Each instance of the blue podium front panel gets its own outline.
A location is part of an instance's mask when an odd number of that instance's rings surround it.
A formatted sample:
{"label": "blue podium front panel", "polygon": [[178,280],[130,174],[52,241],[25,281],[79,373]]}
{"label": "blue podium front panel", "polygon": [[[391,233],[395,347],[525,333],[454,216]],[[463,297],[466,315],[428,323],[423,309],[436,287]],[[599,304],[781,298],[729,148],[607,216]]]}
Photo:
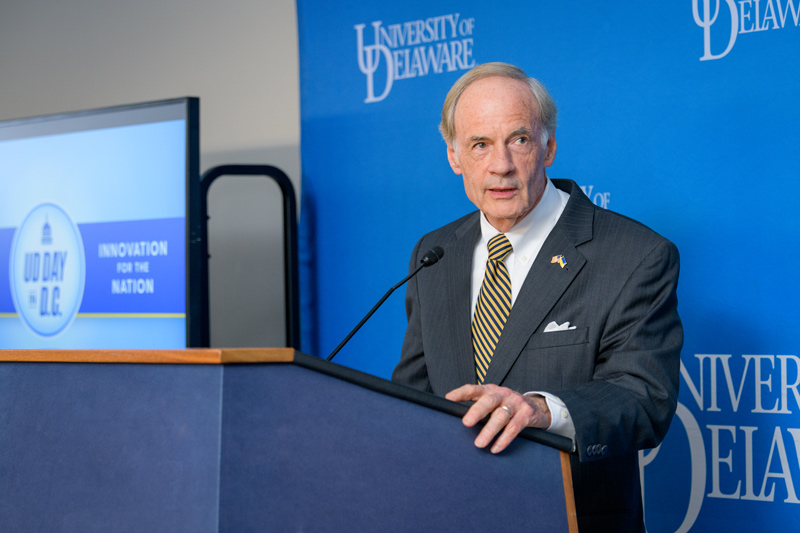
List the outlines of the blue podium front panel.
{"label": "blue podium front panel", "polygon": [[567,531],[566,510],[558,450],[520,439],[505,452],[497,456],[473,447],[476,430],[464,427],[458,417],[344,382],[334,377],[289,364],[226,366],[223,401],[220,519],[220,531],[431,531],[528,530],[534,523],[538,531]]}
{"label": "blue podium front panel", "polygon": [[0,367],[0,527],[4,531],[97,531],[198,532],[217,531],[220,405],[222,366],[198,365],[4,363]]}

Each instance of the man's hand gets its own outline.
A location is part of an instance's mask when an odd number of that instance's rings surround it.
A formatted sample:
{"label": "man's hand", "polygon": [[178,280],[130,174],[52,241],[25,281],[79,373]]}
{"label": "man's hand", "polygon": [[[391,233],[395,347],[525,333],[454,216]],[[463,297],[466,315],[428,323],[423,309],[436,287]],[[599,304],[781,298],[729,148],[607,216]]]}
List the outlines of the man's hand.
{"label": "man's hand", "polygon": [[491,453],[498,453],[505,449],[525,427],[548,428],[551,422],[550,412],[544,397],[539,395],[523,395],[510,389],[491,384],[485,385],[465,385],[447,393],[446,399],[457,402],[468,401],[476,402],[461,419],[465,426],[472,427],[485,417],[490,416],[475,441],[476,447],[485,448],[503,430],[491,449]]}

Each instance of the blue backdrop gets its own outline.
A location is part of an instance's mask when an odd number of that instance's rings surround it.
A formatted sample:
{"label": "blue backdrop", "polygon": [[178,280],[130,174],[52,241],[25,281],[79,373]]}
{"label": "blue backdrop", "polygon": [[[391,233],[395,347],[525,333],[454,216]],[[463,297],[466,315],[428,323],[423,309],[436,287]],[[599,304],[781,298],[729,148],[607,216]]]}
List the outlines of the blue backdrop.
{"label": "blue backdrop", "polygon": [[[473,1],[390,1],[374,6],[354,1],[298,0],[301,65],[302,165],[301,246],[304,350],[325,357],[387,289],[405,275],[410,251],[420,236],[472,210],[459,177],[451,173],[437,128],[443,98],[451,85],[468,67],[491,60],[516,63],[547,86],[559,105],[558,154],[549,177],[575,179],[595,203],[640,220],[676,243],[681,252],[680,311],[686,329],[679,412],[662,447],[641,455],[648,531],[737,531],[776,530],[800,520],[800,500],[793,480],[800,480],[800,364],[797,335],[800,313],[795,301],[800,289],[796,273],[800,224],[793,210],[800,136],[800,78],[794,57],[800,49],[800,0],[688,0],[656,3],[532,2],[495,6]],[[337,357],[338,362],[387,378],[398,359],[405,325],[402,293],[394,296]]]}

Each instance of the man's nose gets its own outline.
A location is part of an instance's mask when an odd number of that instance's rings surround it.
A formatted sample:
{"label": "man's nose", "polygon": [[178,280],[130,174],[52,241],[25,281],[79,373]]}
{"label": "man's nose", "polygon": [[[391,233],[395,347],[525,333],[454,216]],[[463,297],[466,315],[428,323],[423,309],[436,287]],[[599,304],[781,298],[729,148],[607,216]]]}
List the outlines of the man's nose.
{"label": "man's nose", "polygon": [[510,151],[506,145],[498,145],[492,150],[491,157],[491,161],[488,170],[492,173],[499,175],[505,175],[511,172],[514,168],[514,163]]}

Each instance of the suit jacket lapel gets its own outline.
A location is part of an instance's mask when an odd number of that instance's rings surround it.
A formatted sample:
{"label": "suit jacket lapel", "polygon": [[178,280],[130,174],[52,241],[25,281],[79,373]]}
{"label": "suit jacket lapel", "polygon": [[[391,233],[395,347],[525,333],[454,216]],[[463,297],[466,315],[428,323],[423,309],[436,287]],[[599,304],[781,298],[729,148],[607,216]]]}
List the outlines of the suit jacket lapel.
{"label": "suit jacket lapel", "polygon": [[[485,379],[486,383],[501,383],[508,373],[532,334],[540,328],[546,316],[561,297],[586,263],[585,257],[578,251],[577,246],[591,239],[594,206],[573,182],[564,183],[558,179],[555,183],[561,188],[572,186],[567,191],[572,195],[558,222],[544,243],[519,293],[494,353]],[[566,260],[566,267],[562,268],[558,263],[551,263],[551,257],[562,254]]]}
{"label": "suit jacket lapel", "polygon": [[456,371],[454,377],[453,388],[468,383],[476,383],[476,374],[472,348],[471,327],[471,289],[472,265],[475,243],[480,237],[479,212],[456,231],[456,239],[448,249],[447,253],[453,255],[453,260],[448,262],[451,268],[446,281],[449,311],[447,316],[452,318],[452,323],[442,331],[451,331],[453,335],[452,356]]}

